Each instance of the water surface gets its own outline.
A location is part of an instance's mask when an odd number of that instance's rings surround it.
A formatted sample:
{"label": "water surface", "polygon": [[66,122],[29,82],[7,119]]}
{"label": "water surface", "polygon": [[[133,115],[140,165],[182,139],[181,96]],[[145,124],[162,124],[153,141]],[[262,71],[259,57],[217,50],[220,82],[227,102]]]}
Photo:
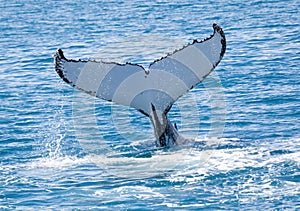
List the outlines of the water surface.
{"label": "water surface", "polygon": [[[208,1],[104,1],[13,1],[1,2],[0,23],[0,101],[0,208],[5,210],[16,209],[22,210],[57,209],[104,209],[108,210],[149,209],[237,210],[284,209],[294,210],[300,207],[299,173],[300,143],[299,129],[300,123],[300,79],[299,75],[300,47],[299,1]],[[193,147],[159,150],[152,146],[154,135],[149,121],[136,111],[95,99],[72,89],[59,78],[54,70],[52,57],[57,48],[62,48],[68,58],[96,59],[135,62],[146,66],[152,61],[183,46],[195,39],[203,39],[211,34],[214,21],[223,27],[227,38],[227,51],[216,71],[190,93],[180,99],[170,112],[170,119],[178,124],[181,133],[186,137],[195,138],[198,144]],[[220,105],[225,106],[225,111],[217,112]]]}

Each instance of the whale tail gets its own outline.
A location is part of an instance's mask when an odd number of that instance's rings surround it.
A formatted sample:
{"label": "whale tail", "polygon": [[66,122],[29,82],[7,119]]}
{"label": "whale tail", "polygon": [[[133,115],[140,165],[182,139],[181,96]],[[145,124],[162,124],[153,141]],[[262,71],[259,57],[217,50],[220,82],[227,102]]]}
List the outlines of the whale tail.
{"label": "whale tail", "polygon": [[210,37],[200,41],[196,40],[180,49],[166,56],[151,63],[147,71],[141,65],[129,63],[121,64],[113,62],[109,62],[86,60],[77,60],[67,59],[59,48],[54,56],[54,61],[55,69],[58,74],[65,82],[79,90],[96,97],[119,104],[132,107],[138,110],[142,113],[150,118],[154,128],[157,140],[157,146],[168,146],[176,144],[179,137],[177,126],[173,126],[167,118],[167,114],[176,100],[196,86],[206,77],[211,73],[221,60],[225,52],[226,46],[226,41],[224,33],[220,26],[213,24],[214,33]]}

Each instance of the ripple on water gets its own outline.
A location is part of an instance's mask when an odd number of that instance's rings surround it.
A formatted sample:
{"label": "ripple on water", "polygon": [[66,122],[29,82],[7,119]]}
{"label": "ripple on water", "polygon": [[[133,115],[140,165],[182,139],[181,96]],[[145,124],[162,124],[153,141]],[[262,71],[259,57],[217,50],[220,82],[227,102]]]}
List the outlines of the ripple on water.
{"label": "ripple on water", "polygon": [[[181,1],[170,2],[158,1],[145,2],[137,1],[111,2],[31,1],[13,1],[1,3],[0,26],[1,30],[0,75],[0,209],[71,209],[129,209],[216,209],[295,209],[299,204],[299,100],[299,6],[299,1],[234,1],[230,2],[216,1],[191,2]],[[68,58],[96,58],[138,62],[144,65],[196,39],[201,39],[210,35],[212,22],[216,22],[223,27],[227,37],[227,52],[215,72],[221,81],[226,105],[225,126],[215,145],[206,145],[212,125],[213,109],[208,91],[202,83],[191,93],[181,99],[172,109],[170,116],[185,136],[198,138],[195,148],[178,148],[171,150],[157,150],[152,147],[153,134],[150,122],[139,113],[86,97],[77,99],[79,94],[61,81],[53,69],[53,55],[57,48],[65,49]],[[97,147],[105,142],[115,153],[110,158],[100,153],[93,155],[86,153],[81,139],[90,141]],[[77,106],[87,101],[92,103],[92,115],[86,115],[85,110]],[[126,128],[123,119],[129,114],[131,127]],[[197,102],[197,113],[192,109],[191,98]],[[120,116],[111,116],[116,110],[120,111]],[[95,117],[91,128],[90,116]]]}

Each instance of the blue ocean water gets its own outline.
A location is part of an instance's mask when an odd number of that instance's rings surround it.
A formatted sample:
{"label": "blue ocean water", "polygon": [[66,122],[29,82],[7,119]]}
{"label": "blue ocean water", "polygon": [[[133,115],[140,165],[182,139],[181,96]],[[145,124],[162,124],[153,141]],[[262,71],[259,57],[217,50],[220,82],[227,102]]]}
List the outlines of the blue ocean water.
{"label": "blue ocean water", "polygon": [[[300,55],[300,2],[296,0],[280,1],[276,0],[270,1],[163,1],[67,1],[18,1],[1,1],[0,24],[0,115],[0,210],[58,210],[62,209],[95,210],[202,210],[296,210],[300,208],[300,77],[299,73]],[[227,37],[227,48],[224,58],[211,76],[175,104],[169,115],[170,119],[178,124],[180,132],[187,137],[195,138],[197,146],[163,150],[153,147],[154,136],[149,120],[136,111],[95,99],[72,89],[61,80],[54,70],[53,55],[57,48],[62,48],[68,58],[90,58],[136,62],[144,65],[183,46],[194,39],[203,39],[211,35],[213,22],[221,25]]]}

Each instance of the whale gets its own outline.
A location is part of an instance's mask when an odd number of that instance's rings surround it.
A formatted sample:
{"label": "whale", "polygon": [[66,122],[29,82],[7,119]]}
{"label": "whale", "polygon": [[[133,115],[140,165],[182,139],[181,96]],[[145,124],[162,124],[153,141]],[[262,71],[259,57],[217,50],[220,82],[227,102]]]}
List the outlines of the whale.
{"label": "whale", "polygon": [[54,66],[56,71],[60,78],[68,84],[77,89],[95,97],[118,104],[131,107],[136,109],[150,119],[153,127],[156,140],[154,144],[158,147],[168,147],[181,144],[185,139],[180,135],[176,124],[172,124],[168,117],[168,113],[177,100],[204,80],[217,66],[223,58],[226,48],[226,39],[222,28],[214,22],[213,26],[213,34],[206,38],[199,41],[196,39],[190,43],[161,58],[154,61],[147,68],[141,65],[129,62],[125,63],[110,62],[93,60],[69,59],[66,58],[62,49],[58,49],[54,55]]}

